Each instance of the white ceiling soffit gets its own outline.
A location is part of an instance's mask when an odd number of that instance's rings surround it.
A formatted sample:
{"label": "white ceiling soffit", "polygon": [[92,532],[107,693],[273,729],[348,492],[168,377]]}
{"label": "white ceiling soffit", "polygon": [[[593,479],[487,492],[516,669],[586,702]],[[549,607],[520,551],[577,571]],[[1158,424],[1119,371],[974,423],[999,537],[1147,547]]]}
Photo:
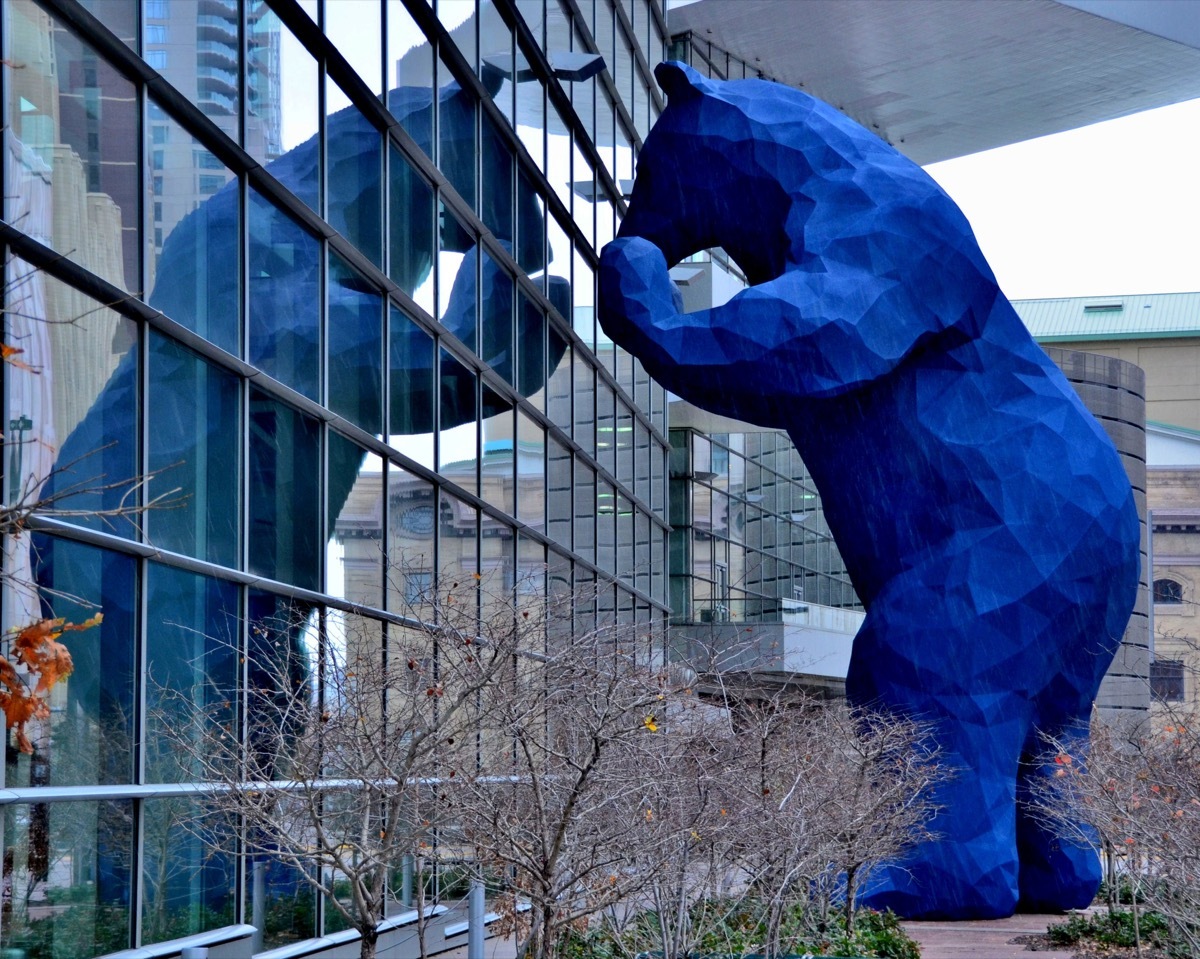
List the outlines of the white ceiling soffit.
{"label": "white ceiling soffit", "polygon": [[671,33],[687,31],[746,60],[765,74],[822,98],[879,134],[921,165],[1200,97],[1200,0],[1026,0],[700,0],[669,11]]}

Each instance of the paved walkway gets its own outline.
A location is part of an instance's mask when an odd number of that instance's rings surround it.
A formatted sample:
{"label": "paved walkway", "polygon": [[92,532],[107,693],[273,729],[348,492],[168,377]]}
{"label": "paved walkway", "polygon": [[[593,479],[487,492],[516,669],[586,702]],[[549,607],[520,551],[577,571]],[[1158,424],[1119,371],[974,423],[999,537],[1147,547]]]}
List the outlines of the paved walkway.
{"label": "paved walkway", "polygon": [[[1013,944],[1009,941],[1018,936],[1044,933],[1049,924],[1063,920],[1061,916],[1022,914],[1007,919],[951,922],[904,922],[904,929],[920,944],[922,959],[1072,959],[1073,953],[1069,950],[1028,951],[1022,943]],[[514,959],[516,945],[510,940],[490,939],[485,944],[485,959]],[[463,948],[441,954],[442,959],[465,959],[467,951]]]}
{"label": "paved walkway", "polygon": [[1007,919],[947,922],[905,922],[903,926],[910,936],[920,944],[922,959],[1039,959],[1071,959],[1073,953],[1069,950],[1028,951],[1023,943],[1009,943],[1014,937],[1045,932],[1049,924],[1063,920],[1061,916],[1019,914]]}

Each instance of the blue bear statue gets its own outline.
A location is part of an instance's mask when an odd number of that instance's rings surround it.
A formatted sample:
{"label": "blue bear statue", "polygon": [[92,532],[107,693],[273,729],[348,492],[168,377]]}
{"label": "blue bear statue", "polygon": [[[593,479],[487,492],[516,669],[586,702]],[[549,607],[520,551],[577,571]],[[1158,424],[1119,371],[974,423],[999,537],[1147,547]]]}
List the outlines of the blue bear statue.
{"label": "blue bear statue", "polygon": [[[935,841],[920,844],[905,862],[876,872],[861,901],[912,918],[990,918],[1021,910],[1059,910],[1089,904],[1101,879],[1095,853],[1050,832],[1020,800],[1046,769],[1042,735],[1084,739],[1099,684],[1121,641],[1138,586],[1140,530],[1131,488],[1113,445],[1047,355],[1036,345],[999,287],[961,211],[924,171],[877,137],[828,105],[792,88],[759,80],[715,82],[676,62],[655,70],[669,103],[644,144],[627,217],[600,259],[600,322],[610,338],[636,356],[664,388],[704,409],[788,432],[816,481],[830,528],[868,615],[855,641],[846,687],[851,704],[927,720],[942,756],[959,773],[936,793]],[[667,269],[686,256],[722,246],[751,284],[724,305],[683,315]]]}

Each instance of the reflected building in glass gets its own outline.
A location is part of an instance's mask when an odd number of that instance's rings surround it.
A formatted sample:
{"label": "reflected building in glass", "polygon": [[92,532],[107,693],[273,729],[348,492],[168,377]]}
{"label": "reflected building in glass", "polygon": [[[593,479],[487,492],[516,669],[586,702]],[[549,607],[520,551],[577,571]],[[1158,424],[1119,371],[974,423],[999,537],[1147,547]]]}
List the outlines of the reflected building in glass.
{"label": "reflected building in glass", "polygon": [[[596,251],[616,232],[637,151],[663,101],[649,70],[664,55],[664,10],[655,0],[153,0],[0,0],[6,325],[4,494],[8,505],[47,504],[7,544],[2,614],[6,631],[47,615],[77,623],[102,610],[100,626],[65,636],[76,670],[53,689],[49,716],[28,724],[29,753],[9,730],[3,781],[1,953],[88,957],[174,942],[237,943],[251,934],[251,881],[236,848],[215,856],[185,830],[196,771],[168,747],[162,728],[216,720],[274,654],[293,657],[334,636],[384,637],[425,614],[438,583],[472,575],[522,599],[590,588],[598,597],[575,611],[580,626],[611,620],[656,632],[667,623],[667,397],[634,359],[604,342],[595,322]],[[267,873],[265,949],[338,930],[334,914],[287,874]],[[161,696],[164,688],[205,690],[191,705]]]}

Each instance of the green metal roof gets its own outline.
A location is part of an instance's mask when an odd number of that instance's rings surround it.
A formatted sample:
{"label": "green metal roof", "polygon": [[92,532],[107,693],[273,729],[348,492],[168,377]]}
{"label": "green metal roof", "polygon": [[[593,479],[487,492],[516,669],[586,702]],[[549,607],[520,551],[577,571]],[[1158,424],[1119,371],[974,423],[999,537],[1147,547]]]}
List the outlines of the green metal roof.
{"label": "green metal roof", "polygon": [[1013,300],[1012,304],[1034,337],[1041,342],[1200,336],[1200,293],[1179,293],[1022,300]]}

